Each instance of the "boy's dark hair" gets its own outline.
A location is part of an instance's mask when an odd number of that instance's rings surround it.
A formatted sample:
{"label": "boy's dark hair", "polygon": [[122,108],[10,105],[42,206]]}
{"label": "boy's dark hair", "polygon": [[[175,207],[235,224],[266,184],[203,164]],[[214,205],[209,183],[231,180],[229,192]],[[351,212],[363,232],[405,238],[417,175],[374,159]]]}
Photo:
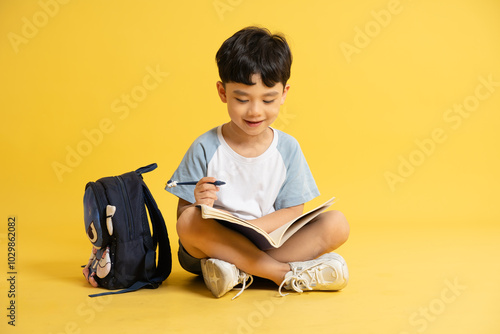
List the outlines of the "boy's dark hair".
{"label": "boy's dark hair", "polygon": [[276,83],[280,82],[285,86],[290,76],[292,59],[292,55],[290,49],[284,36],[276,34],[271,34],[268,29],[251,26],[243,29],[239,31],[225,41],[216,54],[216,60],[219,71],[219,75],[221,80],[224,84],[228,82],[242,83],[248,85],[255,85],[251,80],[252,74],[260,74],[263,83],[268,87],[273,87]]}

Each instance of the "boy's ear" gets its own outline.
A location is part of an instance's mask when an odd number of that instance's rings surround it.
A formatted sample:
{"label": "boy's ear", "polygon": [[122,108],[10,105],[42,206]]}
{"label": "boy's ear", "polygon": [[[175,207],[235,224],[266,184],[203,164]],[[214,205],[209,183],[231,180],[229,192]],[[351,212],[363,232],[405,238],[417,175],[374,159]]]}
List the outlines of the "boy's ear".
{"label": "boy's ear", "polygon": [[281,97],[281,103],[280,103],[281,105],[284,104],[287,94],[290,88],[290,86],[288,83],[284,88],[283,93]]}
{"label": "boy's ear", "polygon": [[226,92],[224,85],[221,81],[218,81],[217,84],[217,90],[220,98],[223,103],[227,103],[227,99]]}

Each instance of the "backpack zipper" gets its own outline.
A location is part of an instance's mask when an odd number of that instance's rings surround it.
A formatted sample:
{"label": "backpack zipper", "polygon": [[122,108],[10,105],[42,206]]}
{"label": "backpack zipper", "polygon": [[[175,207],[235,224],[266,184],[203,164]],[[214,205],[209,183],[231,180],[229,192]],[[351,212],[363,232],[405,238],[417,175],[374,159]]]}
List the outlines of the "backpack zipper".
{"label": "backpack zipper", "polygon": [[125,214],[128,225],[129,239],[130,240],[132,239],[133,231],[132,216],[131,209],[131,205],[129,197],[125,194],[127,194],[125,184],[121,176],[116,176],[119,182],[121,190],[123,201],[126,207]]}

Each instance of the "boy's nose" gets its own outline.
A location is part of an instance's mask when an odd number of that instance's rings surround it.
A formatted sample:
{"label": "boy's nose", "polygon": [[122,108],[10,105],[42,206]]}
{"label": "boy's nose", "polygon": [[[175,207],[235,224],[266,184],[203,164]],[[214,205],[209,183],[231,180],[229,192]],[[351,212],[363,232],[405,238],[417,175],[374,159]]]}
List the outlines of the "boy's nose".
{"label": "boy's nose", "polygon": [[257,104],[259,103],[250,103],[249,106],[247,113],[249,115],[256,116],[260,115],[262,111],[262,107]]}

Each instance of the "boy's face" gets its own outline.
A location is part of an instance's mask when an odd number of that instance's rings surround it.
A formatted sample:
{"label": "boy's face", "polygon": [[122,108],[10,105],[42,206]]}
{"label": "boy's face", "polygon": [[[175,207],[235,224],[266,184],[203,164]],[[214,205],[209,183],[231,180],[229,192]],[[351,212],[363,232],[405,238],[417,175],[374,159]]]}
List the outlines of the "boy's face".
{"label": "boy's face", "polygon": [[255,74],[251,77],[255,85],[247,85],[240,83],[229,82],[224,85],[219,81],[217,85],[218,92],[222,102],[227,103],[228,111],[232,123],[236,126],[239,131],[251,136],[256,136],[263,133],[276,119],[279,113],[280,106],[284,103],[289,88],[289,84],[284,87],[282,83],[278,83],[272,87],[268,87],[264,85],[259,74]]}

